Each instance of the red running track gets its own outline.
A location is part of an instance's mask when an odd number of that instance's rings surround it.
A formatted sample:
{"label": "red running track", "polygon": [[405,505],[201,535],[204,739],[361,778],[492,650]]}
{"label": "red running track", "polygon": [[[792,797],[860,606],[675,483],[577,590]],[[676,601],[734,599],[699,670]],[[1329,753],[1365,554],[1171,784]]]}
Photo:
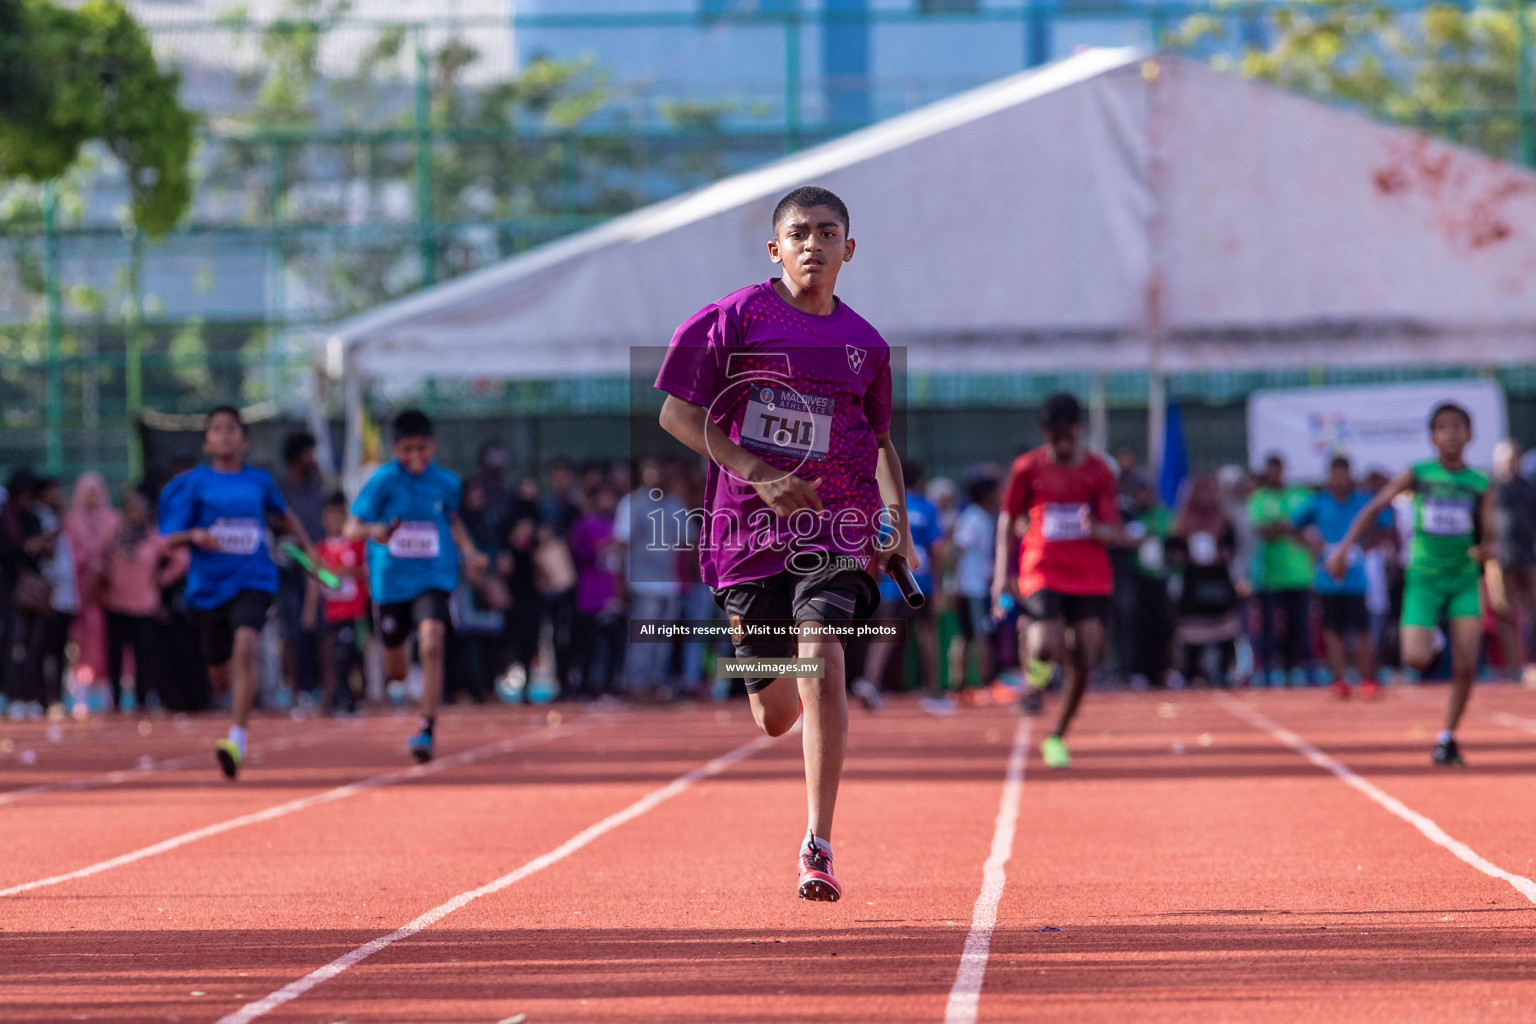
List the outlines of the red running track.
{"label": "red running track", "polygon": [[[217,777],[209,747],[223,726],[215,719],[67,723],[50,738],[47,725],[5,724],[0,735],[0,957],[0,1020],[402,1022],[763,1022],[807,1018],[831,1021],[1536,1021],[1536,968],[1529,956],[1536,868],[1536,693],[1502,686],[1481,689],[1462,734],[1470,769],[1432,770],[1427,757],[1445,691],[1393,689],[1380,702],[1339,704],[1320,691],[1090,695],[1073,738],[1074,768],[1050,774],[1030,750],[989,948],[972,929],[1019,719],[1006,709],[982,707],[937,720],[900,701],[879,717],[856,717],[835,838],[844,901],[830,906],[794,898],[794,853],[805,813],[798,736],[756,744],[744,705],[611,712],[449,711],[439,725],[440,759],[426,773],[408,770],[402,750],[413,719],[389,713],[351,722],[258,720],[247,774],[234,786]],[[970,936],[969,970],[985,973],[977,1000],[950,999]],[[1455,843],[1504,877],[1493,877],[1447,847]],[[1320,768],[1285,737],[1335,764]]]}

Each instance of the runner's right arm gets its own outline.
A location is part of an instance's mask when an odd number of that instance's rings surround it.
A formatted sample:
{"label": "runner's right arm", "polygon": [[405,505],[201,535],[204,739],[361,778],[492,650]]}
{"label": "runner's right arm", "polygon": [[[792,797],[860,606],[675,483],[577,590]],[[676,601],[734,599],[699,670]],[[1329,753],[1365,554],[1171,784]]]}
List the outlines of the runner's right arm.
{"label": "runner's right arm", "polygon": [[381,468],[365,485],[354,501],[342,534],[350,541],[371,540],[381,545],[387,545],[396,529],[402,524],[398,518],[388,522],[379,522],[383,515],[380,494],[385,470]]}
{"label": "runner's right arm", "polygon": [[1325,568],[1333,578],[1342,580],[1348,571],[1348,553],[1366,531],[1374,526],[1383,509],[1387,508],[1399,495],[1411,491],[1414,486],[1414,471],[1410,467],[1390,481],[1355,517],[1342,541],[1326,561]]}
{"label": "runner's right arm", "polygon": [[991,591],[994,618],[1000,621],[1006,617],[1006,611],[1001,604],[1005,594],[1017,598],[1016,567],[1011,564],[1015,546],[1015,525],[1024,508],[1028,507],[1026,482],[1019,478],[1018,466],[1011,468],[1003,487],[1003,497],[997,521],[994,549],[994,564]]}
{"label": "runner's right arm", "polygon": [[778,515],[787,517],[804,507],[820,513],[823,507],[816,493],[821,479],[807,480],[767,464],[738,445],[710,419],[705,408],[672,395],[667,396],[658,421],[665,430],[695,452],[714,461],[726,470],[751,484],[762,498]]}
{"label": "runner's right arm", "polygon": [[207,529],[193,527],[191,523],[194,503],[188,496],[188,489],[191,485],[185,475],[172,480],[162,493],[157,524],[168,551],[186,547],[195,547],[207,550],[217,550],[217,542]]}

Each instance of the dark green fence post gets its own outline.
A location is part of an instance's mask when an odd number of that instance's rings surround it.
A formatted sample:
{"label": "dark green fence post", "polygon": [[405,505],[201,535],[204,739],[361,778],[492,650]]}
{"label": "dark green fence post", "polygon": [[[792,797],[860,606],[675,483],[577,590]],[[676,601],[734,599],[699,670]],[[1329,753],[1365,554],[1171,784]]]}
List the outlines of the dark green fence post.
{"label": "dark green fence post", "polygon": [[801,111],[800,20],[798,9],[787,12],[785,22],[785,147],[787,152],[796,152],[801,146]]}
{"label": "dark green fence post", "polygon": [[46,374],[45,391],[46,471],[51,475],[60,474],[63,465],[62,312],[60,240],[57,217],[58,200],[56,183],[51,180],[43,184],[42,204],[45,238],[44,276],[46,309]]}
{"label": "dark green fence post", "polygon": [[1536,168],[1536,95],[1533,91],[1531,8],[1528,0],[1515,0],[1518,45],[1517,78],[1520,158],[1523,165],[1528,168]]}
{"label": "dark green fence post", "polygon": [[143,476],[143,452],[139,418],[143,409],[142,353],[143,291],[142,287],[143,233],[136,230],[132,233],[128,274],[128,298],[125,346],[125,402],[128,434],[127,441],[128,474],[130,480],[139,481]]}
{"label": "dark green fence post", "polygon": [[414,114],[415,152],[416,204],[419,258],[421,263],[420,280],[423,287],[433,284],[436,278],[436,248],[433,236],[433,219],[431,181],[432,134],[430,101],[429,56],[426,43],[426,25],[417,22],[414,33],[414,41],[416,69]]}

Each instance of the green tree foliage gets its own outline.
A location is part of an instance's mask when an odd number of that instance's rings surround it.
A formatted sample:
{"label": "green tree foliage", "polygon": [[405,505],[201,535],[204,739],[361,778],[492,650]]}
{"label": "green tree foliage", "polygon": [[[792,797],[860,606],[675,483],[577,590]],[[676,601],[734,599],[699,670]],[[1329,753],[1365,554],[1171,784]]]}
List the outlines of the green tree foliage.
{"label": "green tree foliage", "polygon": [[[1471,6],[1442,2],[1411,10],[1373,0],[1316,0],[1272,12],[1265,47],[1247,47],[1237,59],[1218,55],[1217,64],[1238,67],[1243,73],[1321,99],[1347,103],[1381,118],[1437,130],[1455,140],[1506,160],[1517,156],[1520,16],[1536,25],[1536,9],[1526,5]],[[1202,14],[1186,20],[1175,41],[1186,47],[1199,47],[1210,39],[1225,39],[1231,19]]]}
{"label": "green tree foliage", "polygon": [[61,177],[78,159],[83,144],[99,139],[124,166],[131,191],[131,214],[135,224],[150,235],[160,235],[173,226],[189,206],[192,191],[189,163],[193,144],[194,118],[179,103],[179,75],[158,67],[147,36],[118,0],[90,0],[73,9],[45,0],[0,0],[0,137],[0,178],[23,178],[40,181]]}

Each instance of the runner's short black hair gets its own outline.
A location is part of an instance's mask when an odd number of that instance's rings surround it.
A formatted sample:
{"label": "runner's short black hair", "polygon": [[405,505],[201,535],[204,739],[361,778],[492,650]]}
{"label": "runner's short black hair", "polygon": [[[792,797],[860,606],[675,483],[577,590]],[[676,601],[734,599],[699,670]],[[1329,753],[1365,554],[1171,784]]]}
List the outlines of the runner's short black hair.
{"label": "runner's short black hair", "polygon": [[395,441],[416,438],[432,438],[434,434],[433,424],[426,414],[416,409],[407,409],[396,416],[392,425],[392,434]]}
{"label": "runner's short black hair", "polygon": [[1081,404],[1075,396],[1066,392],[1058,392],[1047,397],[1040,410],[1038,419],[1040,430],[1049,433],[1070,429],[1082,423],[1082,411]]}
{"label": "runner's short black hair", "polygon": [[1469,430],[1472,428],[1472,418],[1469,412],[1460,404],[1453,402],[1445,402],[1436,406],[1431,413],[1427,423],[1431,430],[1435,422],[1441,414],[1449,412],[1458,415]]}
{"label": "runner's short black hair", "polygon": [[773,211],[772,227],[775,234],[780,223],[791,209],[808,209],[819,206],[824,206],[833,210],[841,221],[847,237],[851,230],[850,220],[847,206],[837,195],[826,189],[816,186],[802,186],[791,191],[780,200]]}
{"label": "runner's short black hair", "polygon": [[291,465],[296,461],[306,452],[313,450],[317,447],[317,441],[314,435],[306,430],[291,433],[285,440],[283,447],[283,459],[285,465]]}
{"label": "runner's short black hair", "polygon": [[1336,453],[1331,459],[1329,465],[1330,470],[1341,467],[1348,469],[1352,468],[1350,459],[1345,453]]}
{"label": "runner's short black hair", "polygon": [[974,504],[980,505],[991,499],[992,495],[998,491],[999,483],[996,478],[989,476],[983,476],[970,481],[967,488],[969,500]]}
{"label": "runner's short black hair", "polygon": [[348,506],[348,502],[344,492],[338,490],[331,493],[327,498],[325,502],[325,507],[329,508],[336,507],[340,507],[345,510]]}
{"label": "runner's short black hair", "polygon": [[248,432],[239,409],[231,405],[219,405],[210,410],[205,419],[205,434],[215,418],[220,415],[227,415],[233,418],[243,436]]}

